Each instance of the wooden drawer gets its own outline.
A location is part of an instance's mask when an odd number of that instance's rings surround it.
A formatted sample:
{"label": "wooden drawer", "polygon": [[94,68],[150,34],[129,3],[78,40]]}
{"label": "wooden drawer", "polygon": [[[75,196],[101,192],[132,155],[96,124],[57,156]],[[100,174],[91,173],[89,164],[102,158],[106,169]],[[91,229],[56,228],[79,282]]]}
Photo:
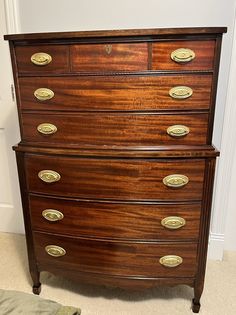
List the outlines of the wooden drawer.
{"label": "wooden drawer", "polygon": [[[19,74],[35,73],[40,74],[40,73],[44,74],[51,73],[69,73],[69,47],[66,45],[34,45],[32,46],[16,46],[15,51],[18,70]],[[35,55],[35,54],[44,53],[40,55],[35,56]],[[51,56],[51,61],[49,60]],[[32,62],[31,57],[33,60]]]}
{"label": "wooden drawer", "polygon": [[[25,164],[26,168],[28,187],[29,191],[51,195],[68,196],[76,196],[82,198],[132,200],[200,200],[202,197],[202,192],[204,176],[205,161],[201,159],[150,160],[126,159],[106,159],[61,157],[42,155],[30,155],[26,154]],[[189,177],[189,182],[184,186],[177,188],[169,187],[163,184],[163,179],[172,174],[181,174]],[[52,170],[60,174],[60,180],[52,183],[48,183],[43,181],[38,177],[38,173],[43,170]],[[45,174],[46,180],[55,176],[49,174]]]}
{"label": "wooden drawer", "polygon": [[71,53],[72,71],[77,72],[94,72],[127,71],[140,71],[148,69],[148,47],[147,43],[113,43],[109,44],[79,44],[71,46]]}
{"label": "wooden drawer", "polygon": [[[208,41],[175,41],[159,42],[153,43],[152,66],[152,70],[179,70],[177,71],[186,70],[212,70],[214,66],[215,40],[210,40]],[[195,58],[189,61],[188,60],[194,57]]]}
{"label": "wooden drawer", "polygon": [[[91,76],[76,77],[47,77],[19,78],[20,96],[20,105],[22,110],[53,110],[98,111],[113,110],[120,111],[175,110],[206,109],[210,108],[212,78],[212,74],[199,75],[195,74],[177,75],[153,76],[99,76],[95,77]],[[185,99],[174,99],[169,95],[169,91],[175,86],[187,86],[191,88],[193,92],[192,96]],[[35,91],[40,88],[46,88],[53,91],[53,98],[46,100],[39,100],[34,96]]]}
{"label": "wooden drawer", "polygon": [[[128,242],[100,241],[82,239],[58,236],[52,234],[34,233],[35,251],[40,270],[46,270],[47,266],[52,265],[56,268],[73,270],[118,276],[169,277],[175,276],[182,277],[194,277],[196,272],[196,259],[197,245],[193,243],[179,244],[138,243]],[[183,258],[183,263],[176,267],[166,267],[160,264],[159,259],[167,255],[175,255]],[[44,248],[49,245],[55,245],[63,248],[66,252],[65,256],[57,257],[50,256]]]}
{"label": "wooden drawer", "polygon": [[23,141],[36,142],[40,142],[52,146],[55,144],[71,144],[79,147],[84,146],[88,147],[103,146],[105,145],[115,147],[126,146],[147,146],[170,145],[199,145],[207,143],[208,114],[186,114],[180,115],[172,114],[168,115],[152,114],[142,114],[118,113],[114,114],[110,113],[97,113],[93,115],[90,113],[72,114],[49,114],[47,112],[34,114],[25,112],[22,116],[22,122],[23,130],[22,137]]}
{"label": "wooden drawer", "polygon": [[[198,240],[199,226],[201,203],[189,204],[144,204],[118,203],[79,201],[46,197],[39,197],[31,194],[30,199],[30,203],[32,227],[35,230],[53,233],[58,233],[62,234],[102,238],[119,239],[154,240]],[[166,217],[167,224],[164,227],[161,223]],[[185,220],[181,227],[181,218]],[[50,209],[56,210],[60,212],[51,211]],[[172,217],[178,217],[177,221]]]}

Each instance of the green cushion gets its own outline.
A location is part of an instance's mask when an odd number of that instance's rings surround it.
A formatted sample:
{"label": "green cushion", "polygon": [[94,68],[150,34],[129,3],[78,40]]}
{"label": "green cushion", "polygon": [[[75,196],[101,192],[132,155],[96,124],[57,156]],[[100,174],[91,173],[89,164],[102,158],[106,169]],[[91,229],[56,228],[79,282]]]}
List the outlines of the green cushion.
{"label": "green cushion", "polygon": [[64,306],[54,301],[44,299],[34,295],[16,291],[0,290],[0,314],[3,315],[36,315],[77,315],[81,314],[81,310],[77,308],[69,306]]}

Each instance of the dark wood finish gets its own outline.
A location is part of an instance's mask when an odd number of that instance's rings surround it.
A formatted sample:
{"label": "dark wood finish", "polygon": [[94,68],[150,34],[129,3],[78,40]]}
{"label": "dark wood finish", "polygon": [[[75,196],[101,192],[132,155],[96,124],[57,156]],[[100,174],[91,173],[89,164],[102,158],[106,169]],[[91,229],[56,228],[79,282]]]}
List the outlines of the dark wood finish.
{"label": "dark wood finish", "polygon": [[140,71],[148,69],[148,47],[146,43],[117,44],[109,43],[107,44],[79,45],[72,45],[70,49],[71,49],[71,61],[72,71],[79,72],[90,72],[97,71],[102,72],[109,71],[107,72],[118,71]]}
{"label": "dark wood finish", "polygon": [[[79,201],[50,198],[41,196],[31,195],[30,199],[31,219],[33,230],[55,233],[59,231],[63,234],[68,235],[79,235],[89,237],[116,239],[157,240],[171,240],[175,241],[182,240],[197,240],[199,231],[200,203],[191,204],[144,204],[122,203]],[[186,225],[180,229],[172,230],[166,228],[161,225],[161,220],[169,216],[178,216],[186,219]],[[64,214],[64,218],[60,221],[54,222],[47,221],[42,215],[42,211],[49,208],[59,210]]]}
{"label": "dark wood finish", "polygon": [[29,208],[28,197],[27,193],[25,189],[26,185],[26,177],[24,165],[24,153],[20,152],[16,152],[16,156],[18,172],[20,188],[23,211],[25,226],[26,241],[28,256],[29,269],[30,273],[33,283],[32,289],[33,293],[38,294],[40,294],[41,289],[40,276],[39,270],[37,264],[37,259],[35,255],[35,248],[33,242],[33,233],[30,222],[30,213]]}
{"label": "dark wood finish", "polygon": [[[15,50],[17,67],[20,74],[35,73],[35,74],[56,73],[60,73],[69,72],[70,68],[69,67],[69,47],[60,45],[34,45],[32,46],[28,46],[16,47]],[[48,64],[43,66],[38,66],[31,62],[31,57],[33,54],[43,52],[48,54],[52,57],[52,61]]]}
{"label": "dark wood finish", "polygon": [[196,302],[195,301],[193,298],[192,303],[192,309],[193,313],[199,313],[199,312],[201,305],[200,303]]}
{"label": "dark wood finish", "polygon": [[211,104],[209,114],[210,112],[209,119],[209,124],[208,135],[208,139],[212,139],[213,130],[214,118],[215,110],[216,98],[217,90],[218,78],[220,62],[221,46],[222,39],[222,35],[218,35],[216,41],[216,45],[214,63],[214,77],[212,87],[212,91]]}
{"label": "dark wood finish", "polygon": [[201,234],[199,235],[199,239],[201,246],[199,246],[197,258],[198,262],[197,275],[194,286],[194,291],[193,308],[193,312],[199,312],[200,306],[200,299],[203,291],[204,285],[204,280],[206,268],[207,253],[208,247],[208,243],[210,224],[211,209],[212,203],[213,186],[214,182],[215,166],[215,159],[208,159],[206,165],[204,179],[204,193],[203,197],[205,202],[203,203],[200,221],[200,228]]}
{"label": "dark wood finish", "polygon": [[[62,268],[94,273],[118,276],[154,277],[157,275],[160,277],[194,277],[196,272],[196,253],[197,245],[193,243],[178,244],[173,243],[169,244],[125,242],[110,241],[90,240],[82,238],[76,238],[64,237],[53,234],[47,234],[35,232],[34,238],[37,260],[41,269],[43,265],[53,265],[56,267],[60,266]],[[169,268],[164,266],[159,263],[160,257],[167,255],[177,255],[183,258],[183,263],[175,268]],[[48,245],[58,245],[66,250],[66,255],[56,258],[51,256],[46,253],[45,248]]]}
{"label": "dark wood finish", "polygon": [[[34,110],[38,109],[43,110],[104,111],[113,110],[124,111],[128,110],[132,111],[175,110],[184,110],[209,109],[211,96],[212,74],[206,74],[202,75],[196,74],[181,74],[177,75],[151,76],[103,76],[95,77],[91,76],[69,77],[48,77],[20,78],[19,82],[21,99],[21,108],[25,110]],[[188,86],[193,89],[193,95],[186,99],[181,100],[170,97],[169,90],[174,87],[183,85]],[[49,88],[55,93],[54,97],[47,101],[38,101],[34,95],[34,91],[39,88]]]}
{"label": "dark wood finish", "polygon": [[92,38],[120,37],[150,36],[165,36],[172,35],[176,37],[183,35],[193,35],[198,36],[212,34],[219,34],[228,32],[226,27],[195,27],[193,28],[169,28],[147,29],[141,29],[119,30],[105,30],[91,31],[69,32],[57,32],[45,33],[19,34],[5,35],[4,38],[6,40],[36,40],[36,41],[52,39],[74,39],[78,40],[82,38]]}
{"label": "dark wood finish", "polygon": [[[124,113],[120,114],[102,113],[97,113],[91,116],[91,113],[73,114],[66,115],[64,114],[40,113],[37,114],[33,113],[26,113],[22,114],[22,137],[23,141],[28,142],[36,141],[43,144],[51,147],[55,143],[69,143],[74,146],[81,147],[92,147],[97,146],[101,147],[105,145],[108,147],[133,146],[172,145],[193,145],[206,144],[207,138],[208,114],[193,114],[189,115],[185,114],[180,115],[172,114],[168,115],[152,114],[136,114]],[[181,137],[176,137],[170,136],[167,132],[168,127],[178,124],[187,126],[190,130],[189,134]],[[37,130],[37,126],[46,122],[51,123],[57,127],[57,132],[53,134],[49,135],[42,134]]]}
{"label": "dark wood finish", "polygon": [[[219,153],[212,145],[212,135],[222,34],[227,28],[189,28],[103,31],[8,35],[4,38],[9,40],[16,91],[22,141],[13,149],[16,151],[24,215],[30,271],[33,282],[33,292],[38,294],[40,290],[39,274],[42,270],[88,283],[115,286],[136,290],[162,285],[187,284],[194,288],[193,312],[199,312],[201,295],[203,290],[208,241],[215,162]],[[183,64],[174,63],[169,56],[176,48],[189,48],[195,51],[196,56],[193,61]],[[165,176],[178,173],[186,175],[191,179],[186,186],[178,189],[166,187],[162,181]],[[160,223],[164,216],[183,216],[187,224],[179,230],[167,230]],[[171,138],[165,133],[169,124],[183,124],[190,127],[190,134],[183,138]],[[192,87],[193,94],[189,99],[175,100],[169,96],[169,90],[176,85]],[[51,184],[43,183],[38,177],[38,172],[43,169],[51,169],[61,173],[61,181]],[[52,55],[54,61],[45,67],[34,66],[29,59],[35,52],[46,52]],[[159,257],[170,254],[181,255],[184,263],[174,269],[159,265]],[[45,220],[40,213],[47,208],[57,208],[65,213],[62,221],[52,223]],[[58,132],[50,136],[43,136],[36,131],[37,124],[50,122],[58,126]],[[34,91],[41,87],[52,89],[56,95],[50,100],[43,102],[34,98]],[[59,258],[50,257],[45,250],[45,246],[51,244],[65,247],[67,254]]]}
{"label": "dark wood finish", "polygon": [[[153,70],[175,70],[179,71],[188,70],[213,70],[214,62],[215,44],[215,40],[203,41],[190,41],[184,40],[186,41],[178,41],[158,42],[153,44],[152,67]],[[171,59],[171,53],[180,48],[187,48],[193,50],[195,53],[195,57],[192,61],[185,63],[177,63]]]}
{"label": "dark wood finish", "polygon": [[[157,286],[164,286],[187,285],[193,287],[194,278],[184,277],[180,277],[170,278],[164,277],[162,278],[157,276],[153,277],[117,276],[85,272],[80,272],[76,270],[61,268],[58,266],[46,264],[46,265],[41,264],[39,267],[41,271],[47,270],[49,272],[57,276],[62,277],[62,276],[73,281],[77,281],[80,283],[84,283],[89,284],[93,286],[105,285],[109,287],[120,288],[131,291],[138,291],[141,293],[145,289],[153,288]],[[129,294],[133,294],[130,291]]]}
{"label": "dark wood finish", "polygon": [[[27,155],[25,159],[28,187],[28,191],[53,195],[73,197],[109,199],[130,200],[174,200],[178,201],[185,200],[201,200],[202,196],[203,178],[205,164],[204,160],[190,159],[192,160],[169,160],[157,161],[153,160],[105,159],[79,159],[67,157],[58,158],[53,156],[33,155]],[[189,177],[189,182],[185,187],[175,188],[168,187],[163,184],[163,178],[172,174],[182,174]],[[57,172],[61,175],[60,181],[49,184],[44,182],[38,178],[38,173],[42,170],[53,170]]]}
{"label": "dark wood finish", "polygon": [[115,148],[103,150],[96,148],[75,148],[70,145],[62,145],[60,144],[56,147],[49,147],[41,146],[37,143],[22,143],[21,141],[20,145],[14,146],[13,149],[18,152],[24,152],[40,154],[51,154],[59,156],[62,155],[67,155],[75,157],[90,157],[131,158],[198,158],[215,157],[219,156],[219,152],[215,148],[210,145],[206,146],[184,146],[178,145],[166,146],[136,147],[128,147]]}

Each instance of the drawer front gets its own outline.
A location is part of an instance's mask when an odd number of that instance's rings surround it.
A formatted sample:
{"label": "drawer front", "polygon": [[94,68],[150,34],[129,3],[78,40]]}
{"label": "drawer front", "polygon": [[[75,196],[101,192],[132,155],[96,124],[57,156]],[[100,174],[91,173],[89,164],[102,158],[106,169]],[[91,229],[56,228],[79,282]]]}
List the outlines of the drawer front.
{"label": "drawer front", "polygon": [[[174,110],[197,109],[208,109],[210,106],[211,93],[212,75],[177,75],[155,76],[127,76],[105,77],[99,76],[95,77],[91,76],[75,77],[63,77],[57,78],[53,77],[27,78],[19,78],[20,88],[20,103],[21,109],[34,110],[38,109],[43,110],[73,110],[84,111],[82,110],[94,111],[115,110],[120,111],[133,110],[137,111],[142,110]],[[191,88],[193,93],[190,97],[183,99],[176,99],[170,96],[169,92],[173,88],[178,86],[187,86]],[[53,91],[53,97],[42,101],[35,97],[35,91],[42,88],[46,88]]]}
{"label": "drawer front", "polygon": [[148,47],[147,43],[129,43],[125,44],[121,43],[114,44],[84,44],[72,45],[71,48],[72,71],[79,72],[92,72],[127,71],[140,71],[148,69]]}
{"label": "drawer front", "polygon": [[177,71],[186,70],[212,70],[214,66],[215,40],[211,40],[209,41],[177,41],[159,42],[153,43],[152,66],[152,70],[179,70]]}
{"label": "drawer front", "polygon": [[[68,196],[75,196],[85,198],[131,200],[200,200],[202,195],[205,161],[200,159],[182,160],[155,160],[119,159],[113,160],[109,159],[81,158],[58,157],[38,155],[26,155],[26,167],[28,186],[28,191],[53,195]],[[167,186],[163,183],[163,179],[172,174],[179,174],[189,177],[189,182],[183,186],[176,188]],[[58,180],[49,184],[38,177],[38,173],[44,170],[52,170],[60,174],[60,176],[51,174],[39,173],[46,179]],[[176,180],[181,182],[181,178]]]}
{"label": "drawer front", "polygon": [[[183,277],[194,277],[196,272],[196,257],[197,245],[193,243],[181,244],[162,245],[153,243],[130,243],[120,242],[98,241],[75,238],[56,236],[49,234],[34,233],[34,238],[37,261],[41,270],[44,270],[44,266],[52,265],[56,268],[66,268],[83,272],[88,272],[118,276],[170,277],[174,276]],[[178,267],[167,267],[160,264],[159,259],[167,255],[175,255],[181,257],[183,261]],[[49,245],[55,245],[63,248],[66,252],[65,256],[58,257],[54,257],[48,254],[44,248]]]}
{"label": "drawer front", "polygon": [[148,240],[181,240],[185,239],[192,240],[197,240],[199,231],[199,223],[201,206],[200,203],[184,205],[175,204],[169,205],[118,203],[78,201],[50,198],[46,198],[30,195],[30,201],[31,217],[33,230],[56,233],[62,234],[102,238],[125,239]]}
{"label": "drawer front", "polygon": [[19,74],[35,73],[38,74],[43,73],[41,74],[54,73],[69,73],[69,47],[65,45],[66,46],[58,45],[40,45],[36,46],[16,46],[15,50],[16,56],[16,60]]}
{"label": "drawer front", "polygon": [[206,144],[207,138],[208,114],[180,115],[137,114],[121,114],[101,113],[93,114],[89,113],[64,115],[62,114],[32,114],[26,113],[22,115],[23,137],[24,141],[40,142],[52,146],[59,143],[90,147],[107,145],[110,146],[138,146],[177,145],[195,145]]}

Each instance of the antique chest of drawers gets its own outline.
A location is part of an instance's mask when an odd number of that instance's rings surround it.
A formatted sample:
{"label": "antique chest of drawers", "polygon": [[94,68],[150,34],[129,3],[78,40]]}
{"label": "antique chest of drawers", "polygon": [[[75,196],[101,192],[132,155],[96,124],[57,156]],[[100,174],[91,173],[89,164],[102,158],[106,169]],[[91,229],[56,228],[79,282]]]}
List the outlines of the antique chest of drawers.
{"label": "antique chest of drawers", "polygon": [[147,288],[152,286],[185,284],[194,288],[193,311],[198,313],[204,281],[214,175],[215,160],[218,153],[211,144],[222,33],[226,32],[226,28],[183,28],[179,29],[156,29],[9,35],[4,38],[9,40],[15,81],[21,136],[21,142],[13,148],[16,152],[24,215],[30,271],[33,281],[33,293],[40,293],[40,271],[46,271],[86,282],[135,289]]}

